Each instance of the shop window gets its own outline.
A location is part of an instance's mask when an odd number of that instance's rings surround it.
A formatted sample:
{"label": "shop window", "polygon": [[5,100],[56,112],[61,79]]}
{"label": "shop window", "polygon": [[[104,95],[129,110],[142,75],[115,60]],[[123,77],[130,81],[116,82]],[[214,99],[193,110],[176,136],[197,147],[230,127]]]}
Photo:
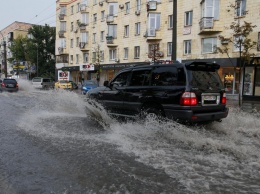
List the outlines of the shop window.
{"label": "shop window", "polygon": [[256,70],[255,85],[255,96],[260,96],[260,67],[257,67]]}
{"label": "shop window", "polygon": [[227,94],[238,94],[239,92],[239,70],[235,70],[237,69],[233,67],[227,67],[223,68],[220,68],[219,73],[221,79],[224,87]]}
{"label": "shop window", "polygon": [[243,94],[244,95],[253,95],[253,89],[254,73],[254,67],[246,67],[245,70],[244,79]]}

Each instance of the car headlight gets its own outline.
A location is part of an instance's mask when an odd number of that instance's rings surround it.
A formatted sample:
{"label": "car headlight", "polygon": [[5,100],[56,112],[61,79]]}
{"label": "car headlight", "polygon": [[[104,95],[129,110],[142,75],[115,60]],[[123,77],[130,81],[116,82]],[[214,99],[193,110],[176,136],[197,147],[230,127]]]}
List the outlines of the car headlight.
{"label": "car headlight", "polygon": [[84,90],[86,90],[86,87],[83,87]]}

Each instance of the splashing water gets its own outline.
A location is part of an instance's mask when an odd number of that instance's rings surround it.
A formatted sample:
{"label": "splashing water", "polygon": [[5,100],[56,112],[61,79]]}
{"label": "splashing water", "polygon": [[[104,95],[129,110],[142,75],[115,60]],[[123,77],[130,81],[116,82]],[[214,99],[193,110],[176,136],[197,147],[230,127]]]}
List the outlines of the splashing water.
{"label": "splashing water", "polygon": [[[67,138],[77,140],[88,139],[115,144],[121,152],[135,156],[137,161],[157,169],[162,169],[171,177],[176,179],[190,191],[196,193],[208,193],[213,191],[219,193],[260,193],[260,127],[259,112],[248,113],[244,112],[237,108],[230,108],[229,116],[220,123],[214,123],[202,126],[188,126],[177,123],[173,121],[159,121],[152,119],[141,122],[132,121],[124,122],[118,122],[108,116],[102,106],[92,101],[86,101],[86,99],[72,92],[58,90],[42,91],[36,91],[28,85],[20,83],[22,92],[30,93],[31,98],[35,101],[33,107],[28,108],[27,112],[22,119],[19,127],[31,134],[45,138],[54,138],[61,139]],[[96,128],[102,128],[107,132],[102,135],[90,134],[84,131],[89,124],[91,120],[99,122],[99,126],[95,125]],[[55,124],[55,120],[62,121],[65,126]],[[90,118],[87,122],[83,120]],[[30,120],[30,125],[26,121]]]}

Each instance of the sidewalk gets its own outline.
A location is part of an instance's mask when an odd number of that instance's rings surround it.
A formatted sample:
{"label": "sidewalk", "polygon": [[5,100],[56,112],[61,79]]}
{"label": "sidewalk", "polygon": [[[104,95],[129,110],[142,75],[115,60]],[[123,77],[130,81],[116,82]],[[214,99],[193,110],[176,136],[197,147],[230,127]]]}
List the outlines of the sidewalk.
{"label": "sidewalk", "polygon": [[[242,110],[243,110],[247,112],[252,112],[255,108],[259,113],[260,111],[260,101],[243,101],[241,102],[242,104],[241,106]],[[237,100],[227,100],[227,106],[230,107],[238,107],[239,105],[239,101]]]}

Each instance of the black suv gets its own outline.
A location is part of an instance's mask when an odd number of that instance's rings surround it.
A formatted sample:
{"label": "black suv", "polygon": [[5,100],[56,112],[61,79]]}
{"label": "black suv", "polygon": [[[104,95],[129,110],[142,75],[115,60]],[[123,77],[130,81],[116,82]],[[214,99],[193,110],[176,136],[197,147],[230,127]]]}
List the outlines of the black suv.
{"label": "black suv", "polygon": [[4,91],[13,92],[17,92],[19,88],[18,85],[17,81],[15,79],[3,78],[4,79],[0,79],[0,92]]}
{"label": "black suv", "polygon": [[181,63],[157,65],[135,66],[121,70],[111,81],[112,82],[105,81],[104,84],[107,88],[98,92],[95,96],[99,102],[101,102],[110,114],[121,116],[127,116],[131,117],[136,116],[141,116],[148,113],[150,114],[154,114],[171,119],[182,121],[194,122],[215,121],[219,121],[223,118],[227,117],[228,113],[228,109],[226,106],[226,94],[221,81],[217,72],[220,66],[214,63],[200,62],[191,62],[189,63]]}

